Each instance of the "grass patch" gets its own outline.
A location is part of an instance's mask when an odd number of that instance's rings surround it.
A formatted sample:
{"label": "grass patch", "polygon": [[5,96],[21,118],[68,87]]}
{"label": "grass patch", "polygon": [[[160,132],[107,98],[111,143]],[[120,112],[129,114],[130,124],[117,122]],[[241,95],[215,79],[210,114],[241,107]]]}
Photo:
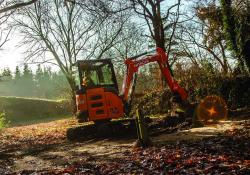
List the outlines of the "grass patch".
{"label": "grass patch", "polygon": [[54,120],[57,119],[65,118],[71,115],[69,102],[66,100],[54,100],[36,99],[28,98],[8,97],[0,97],[0,112],[6,113],[5,114],[5,119],[6,121],[10,121],[10,126],[14,126],[19,125],[35,123]]}

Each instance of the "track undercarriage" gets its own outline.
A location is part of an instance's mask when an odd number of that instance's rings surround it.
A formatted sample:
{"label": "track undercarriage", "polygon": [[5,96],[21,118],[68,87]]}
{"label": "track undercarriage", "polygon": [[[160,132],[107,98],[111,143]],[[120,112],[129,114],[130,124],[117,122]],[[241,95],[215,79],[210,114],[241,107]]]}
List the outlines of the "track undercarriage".
{"label": "track undercarriage", "polygon": [[[181,112],[177,110],[173,113],[176,115],[165,114],[155,118],[144,117],[147,115],[142,114],[148,129],[149,135],[158,134],[164,132],[171,132],[192,126],[200,126],[214,124],[221,120],[225,120],[227,117],[227,108],[226,104],[224,100],[218,96],[207,96],[198,104],[190,104],[186,106],[186,110]],[[79,127],[69,128],[67,132],[67,138],[70,140],[83,140],[95,138],[109,138],[134,137],[134,138],[138,135],[137,118],[120,118],[122,119],[110,120],[101,120],[97,122],[91,124],[78,126]]]}
{"label": "track undercarriage", "polygon": [[[72,128],[67,129],[67,138],[72,141],[81,140],[87,140],[97,138],[136,138],[138,130],[136,120],[135,118],[123,118],[123,119],[107,121],[99,121],[99,122],[82,125]],[[192,125],[192,117],[186,117],[183,113],[175,116],[163,115],[161,117],[153,118],[146,117],[145,119],[149,133],[149,135],[155,135],[159,134],[163,132],[172,132],[177,130],[181,128],[186,128]]]}
{"label": "track undercarriage", "polygon": [[136,136],[136,131],[135,120],[133,119],[123,119],[121,120],[101,120],[97,122],[93,123],[90,123],[83,125],[78,126],[73,128],[69,128],[67,131],[67,138],[70,140],[83,140],[95,138],[117,137],[129,136],[133,135]]}

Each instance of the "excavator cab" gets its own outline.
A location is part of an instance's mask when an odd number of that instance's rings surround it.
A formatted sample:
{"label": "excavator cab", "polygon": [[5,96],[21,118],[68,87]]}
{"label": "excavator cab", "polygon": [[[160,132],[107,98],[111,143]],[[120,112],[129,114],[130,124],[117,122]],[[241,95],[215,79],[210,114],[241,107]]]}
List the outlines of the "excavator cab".
{"label": "excavator cab", "polygon": [[77,70],[78,68],[79,78],[77,81],[79,82],[79,87],[76,93],[76,101],[78,114],[77,117],[79,122],[105,120],[109,120],[115,118],[119,118],[123,116],[124,111],[123,106],[123,102],[121,97],[119,97],[119,91],[113,65],[110,59],[100,59],[98,60],[80,60],[76,62]]}
{"label": "excavator cab", "polygon": [[85,90],[99,87],[110,88],[118,92],[118,87],[113,66],[113,65],[110,59],[103,59],[101,60],[85,60],[77,61],[77,65],[79,74],[80,82],[80,89]]}

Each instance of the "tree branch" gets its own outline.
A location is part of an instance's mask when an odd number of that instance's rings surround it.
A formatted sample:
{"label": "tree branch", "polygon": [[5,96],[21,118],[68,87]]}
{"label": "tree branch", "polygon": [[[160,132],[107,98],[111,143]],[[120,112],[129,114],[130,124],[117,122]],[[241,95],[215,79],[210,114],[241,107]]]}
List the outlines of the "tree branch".
{"label": "tree branch", "polygon": [[0,14],[3,13],[8,12],[8,11],[16,9],[22,7],[30,5],[38,1],[39,0],[30,0],[32,1],[25,2],[17,3],[13,5],[8,6],[1,9],[0,10]]}

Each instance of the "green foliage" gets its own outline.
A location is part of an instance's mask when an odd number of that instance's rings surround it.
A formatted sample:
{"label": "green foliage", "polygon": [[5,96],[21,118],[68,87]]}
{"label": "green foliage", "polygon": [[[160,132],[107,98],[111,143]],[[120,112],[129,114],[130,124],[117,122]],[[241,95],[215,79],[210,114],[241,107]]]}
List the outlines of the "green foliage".
{"label": "green foliage", "polygon": [[235,108],[249,106],[250,104],[250,87],[247,85],[250,84],[250,78],[247,76],[231,78],[223,76],[213,67],[211,63],[205,61],[201,63],[202,67],[193,66],[186,70],[175,70],[175,74],[181,85],[187,89],[190,101],[198,101],[208,95],[217,95],[221,96],[225,99],[227,103],[230,108]]}
{"label": "green foliage", "polygon": [[[181,85],[183,87],[187,90],[190,102],[198,102],[205,97],[209,95],[218,95],[222,97],[226,101],[229,108],[232,109],[250,106],[250,87],[247,85],[250,84],[250,78],[246,76],[244,77],[229,78],[221,75],[208,63],[202,63],[207,65],[201,68],[196,67],[192,67],[187,70],[175,70],[175,77]],[[141,104],[141,108],[145,113],[147,115],[153,115],[157,114],[166,113],[170,110],[171,106],[170,99],[173,96],[169,89],[165,89],[163,90],[155,90],[148,92],[143,96],[135,99],[131,115],[135,115],[138,104]]]}
{"label": "green foliage", "polygon": [[163,90],[153,90],[149,91],[143,96],[135,99],[133,103],[134,103],[133,106],[131,113],[131,115],[135,115],[139,104],[142,106],[140,107],[142,111],[145,115],[151,115],[167,113],[170,108],[171,108],[170,99],[172,95],[172,94],[169,89],[165,89]]}
{"label": "green foliage", "polygon": [[4,128],[8,126],[8,123],[5,117],[5,113],[0,113],[0,129]]}
{"label": "green foliage", "polygon": [[233,108],[248,107],[250,106],[250,87],[248,86],[250,83],[250,77],[246,76],[240,76],[242,77],[229,78],[225,78],[222,80],[221,81],[221,86],[219,87],[221,95],[222,95],[227,102],[229,106],[229,107]]}
{"label": "green foliage", "polygon": [[48,120],[59,119],[68,116],[72,115],[71,114],[70,102],[65,100],[54,100],[32,99],[26,98],[6,97],[0,97],[0,111],[4,111],[5,113],[5,119],[9,121],[11,121],[11,125],[26,124],[35,122],[40,121],[44,121]]}
{"label": "green foliage", "polygon": [[218,70],[214,67],[212,63],[205,59],[200,62],[200,65],[191,65],[189,68],[183,69],[181,65],[178,65],[175,70],[175,77],[178,81],[182,87],[186,89],[188,93],[190,102],[191,101],[198,101],[208,95],[215,94],[219,94],[219,91],[217,87],[219,86],[220,82],[220,78],[222,77]]}
{"label": "green foliage", "polygon": [[15,75],[14,78],[17,82],[18,79],[19,81],[21,77],[21,73],[19,67],[20,66],[16,66],[16,68],[14,74]]}
{"label": "green foliage", "polygon": [[[250,1],[243,1],[240,3],[234,2],[231,0],[220,0],[220,6],[214,2],[209,2],[204,4],[202,3],[196,10],[196,16],[206,25],[204,32],[203,42],[211,49],[217,47],[221,47],[219,48],[225,47],[222,52],[226,49],[230,50],[233,54],[233,56],[237,58],[238,62],[237,67],[240,68],[240,73],[246,73],[246,66],[250,69],[250,22],[249,24],[250,16]],[[226,41],[226,45],[224,45],[224,41]]]}
{"label": "green foliage", "polygon": [[[66,79],[64,75],[60,72],[52,72],[50,67],[42,68],[39,64],[35,74],[33,73],[27,64],[25,65],[24,66],[23,71],[20,71],[20,68],[17,66],[14,73],[14,79],[10,76],[6,79],[6,77],[3,79],[8,80],[0,83],[0,96],[8,96],[29,97],[33,97],[50,99],[54,99],[63,98],[65,99],[64,94],[65,91],[68,91],[69,87]],[[8,68],[5,68],[2,74],[6,75],[12,75],[12,74]]]}
{"label": "green foliage", "polygon": [[[249,7],[248,10],[245,14],[243,11],[243,14],[239,14],[237,20],[237,26],[238,26],[236,30],[237,36],[237,40],[239,51],[241,57],[245,62],[245,63],[248,68],[248,69],[250,73],[250,22],[249,24],[250,18],[250,9]],[[250,8],[250,3],[250,2],[248,2],[249,4],[248,4]]]}
{"label": "green foliage", "polygon": [[3,77],[7,77],[11,79],[12,77],[10,69],[7,67],[8,68],[4,68],[2,74]]}
{"label": "green foliage", "polygon": [[18,96],[22,96],[27,95],[28,97],[28,94],[33,94],[34,92],[35,87],[35,83],[33,78],[33,74],[31,70],[28,66],[29,65],[25,64],[23,69],[23,73],[21,78],[20,80],[16,82],[15,87],[16,92]]}
{"label": "green foliage", "polygon": [[228,43],[229,48],[234,51],[237,56],[238,54],[238,49],[236,40],[235,17],[233,14],[233,11],[231,5],[232,5],[232,1],[230,0],[221,0],[221,5],[222,9],[223,19],[224,29]]}
{"label": "green foliage", "polygon": [[[249,56],[250,40],[250,29],[249,31],[250,26],[249,22],[250,18],[250,10],[248,7],[246,11],[242,9],[236,9],[232,7],[232,1],[230,0],[222,0],[220,1],[222,10],[223,18],[223,23],[226,39],[227,39],[229,48],[233,51],[235,55],[239,60],[241,70],[244,72],[244,62],[248,68],[249,72],[250,70],[250,60]],[[249,2],[247,2],[247,4],[249,7]]]}

